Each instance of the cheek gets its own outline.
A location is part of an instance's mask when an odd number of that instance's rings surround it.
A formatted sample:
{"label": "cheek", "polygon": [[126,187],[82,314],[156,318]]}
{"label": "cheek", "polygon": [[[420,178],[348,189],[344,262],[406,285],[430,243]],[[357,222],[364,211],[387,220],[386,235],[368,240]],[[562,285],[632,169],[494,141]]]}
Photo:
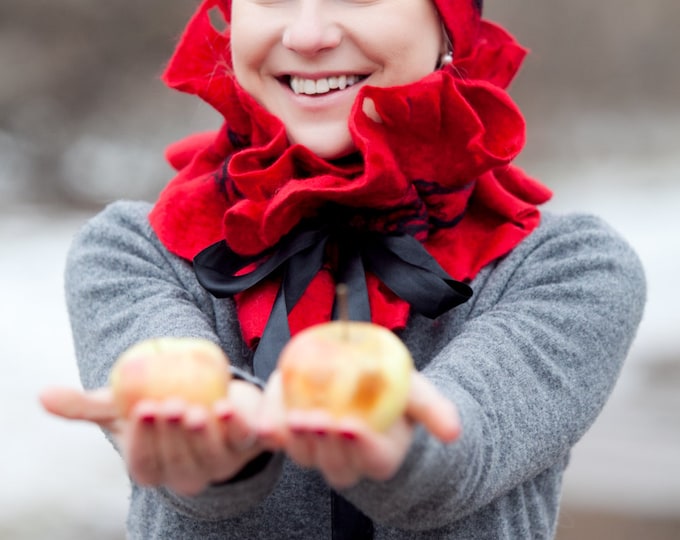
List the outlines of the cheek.
{"label": "cheek", "polygon": [[384,69],[384,75],[388,84],[395,85],[409,84],[418,80],[433,72],[436,68],[439,57],[439,49],[438,45],[430,46],[426,46],[421,42],[410,41],[393,42],[393,48],[389,51],[389,55],[385,56]]}
{"label": "cheek", "polygon": [[277,40],[275,30],[261,25],[254,25],[251,21],[260,19],[252,14],[239,14],[238,22],[231,25],[230,33],[231,49],[230,54],[236,77],[241,83],[241,77],[247,77],[261,71],[268,59],[271,51],[276,46]]}
{"label": "cheek", "polygon": [[248,43],[240,40],[237,35],[235,40],[232,37],[231,58],[234,76],[241,87],[258,98],[259,91],[262,81],[261,75],[260,75],[264,59],[262,54],[258,54],[258,50],[252,40]]}
{"label": "cheek", "polygon": [[236,77],[239,79],[245,65],[247,65],[248,49],[242,37],[242,34],[240,26],[232,26],[230,40],[231,46],[230,48],[231,60]]}
{"label": "cheek", "polygon": [[[393,20],[385,19],[382,32],[376,32],[374,24],[369,30],[364,32],[364,50],[377,63],[383,66],[387,83],[398,85],[413,82],[425,76],[435,70],[440,56],[442,39],[439,23],[424,14],[413,14],[412,20],[417,22],[413,25],[405,25],[405,21],[410,17],[400,17]],[[412,32],[414,27],[422,28],[422,32],[416,33]]]}

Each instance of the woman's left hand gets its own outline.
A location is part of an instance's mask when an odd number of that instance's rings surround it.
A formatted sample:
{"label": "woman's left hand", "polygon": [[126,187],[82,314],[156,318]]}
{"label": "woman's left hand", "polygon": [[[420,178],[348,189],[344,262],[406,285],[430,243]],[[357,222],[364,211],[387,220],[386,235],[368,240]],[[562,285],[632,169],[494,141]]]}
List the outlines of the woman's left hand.
{"label": "woman's left hand", "polygon": [[264,410],[260,417],[259,437],[273,449],[282,449],[297,463],[305,467],[316,468],[322,473],[329,485],[335,488],[348,488],[364,478],[380,481],[387,480],[395,475],[405,458],[412,441],[414,425],[421,422],[433,436],[444,442],[453,442],[460,435],[460,422],[455,405],[447,399],[421,374],[414,370],[408,404],[405,414],[385,432],[376,432],[359,418],[334,419],[326,412],[319,410],[308,411],[298,410],[285,411],[282,398],[281,379],[278,372],[272,373],[265,393]]}

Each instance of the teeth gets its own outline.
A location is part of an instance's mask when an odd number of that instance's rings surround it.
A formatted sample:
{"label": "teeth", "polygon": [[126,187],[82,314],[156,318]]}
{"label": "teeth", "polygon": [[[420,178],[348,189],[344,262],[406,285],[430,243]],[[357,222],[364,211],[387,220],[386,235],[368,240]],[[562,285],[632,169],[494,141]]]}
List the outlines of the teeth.
{"label": "teeth", "polygon": [[317,94],[321,94],[326,93],[330,91],[330,84],[327,79],[319,79],[316,83],[315,87],[315,91]]}
{"label": "teeth", "polygon": [[302,89],[303,87],[302,93],[309,94],[316,94],[316,82],[312,80],[308,79],[303,81]]}
{"label": "teeth", "polygon": [[290,81],[290,86],[295,94],[315,95],[328,93],[331,90],[337,89],[342,90],[359,82],[360,77],[356,75],[342,75],[338,76],[333,76],[316,80],[309,79],[305,79],[295,76],[291,76]]}

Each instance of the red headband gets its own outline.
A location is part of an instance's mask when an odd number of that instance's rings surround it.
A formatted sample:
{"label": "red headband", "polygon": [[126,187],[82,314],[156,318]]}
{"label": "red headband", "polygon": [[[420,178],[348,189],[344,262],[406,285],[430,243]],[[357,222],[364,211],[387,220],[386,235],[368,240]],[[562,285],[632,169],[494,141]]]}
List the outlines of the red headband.
{"label": "red headband", "polygon": [[463,57],[469,54],[480,30],[481,14],[481,2],[478,0],[433,0],[435,4],[452,43],[455,57],[459,56]]}

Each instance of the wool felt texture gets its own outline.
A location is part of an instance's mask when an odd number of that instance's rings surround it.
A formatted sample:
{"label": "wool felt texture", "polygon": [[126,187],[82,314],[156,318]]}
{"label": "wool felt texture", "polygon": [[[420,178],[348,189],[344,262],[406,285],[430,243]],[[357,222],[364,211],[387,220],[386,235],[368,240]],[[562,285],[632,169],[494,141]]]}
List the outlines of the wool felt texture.
{"label": "wool felt texture", "polygon": [[[505,91],[527,52],[501,27],[480,19],[478,4],[470,0],[435,0],[454,47],[454,63],[414,83],[394,88],[362,87],[349,117],[349,127],[357,152],[336,162],[322,159],[301,145],[290,145],[284,125],[242,89],[232,75],[228,31],[215,29],[210,18],[217,13],[229,22],[230,2],[205,0],[193,15],[163,76],[170,87],[202,97],[226,119],[219,132],[196,134],[168,148],[167,157],[178,173],[161,194],[150,215],[150,223],[167,249],[189,261],[209,246],[224,239],[232,251],[247,257],[267,252],[304,219],[320,216],[330,207],[352,208],[351,226],[362,231],[412,234],[454,279],[468,282],[488,263],[508,253],[539,224],[540,214],[536,206],[550,199],[550,191],[510,163],[525,145],[524,117]],[[335,289],[331,261],[317,274],[289,316],[290,334],[331,318]],[[235,296],[244,340],[255,347],[264,329],[279,288],[279,280],[273,278]],[[410,307],[369,272],[367,279],[372,321],[395,330],[405,327]],[[381,121],[376,121],[363,112],[365,100],[370,98]]]}

